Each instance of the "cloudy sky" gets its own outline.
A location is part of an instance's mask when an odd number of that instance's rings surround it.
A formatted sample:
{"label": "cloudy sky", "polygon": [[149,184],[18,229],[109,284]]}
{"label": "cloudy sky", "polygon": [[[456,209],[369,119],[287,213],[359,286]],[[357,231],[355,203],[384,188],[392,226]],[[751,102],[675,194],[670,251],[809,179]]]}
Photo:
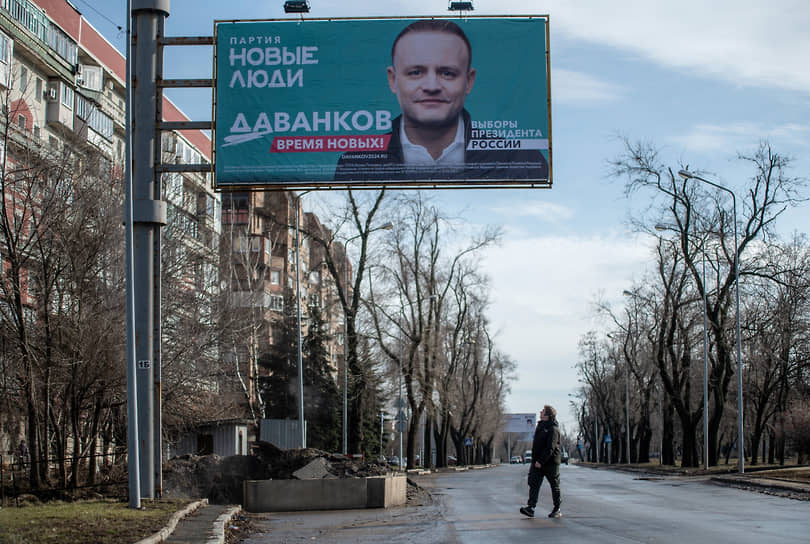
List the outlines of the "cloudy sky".
{"label": "cloudy sky", "polygon": [[[597,295],[621,305],[621,292],[644,275],[651,241],[635,236],[626,225],[630,211],[644,205],[642,194],[626,199],[621,181],[609,179],[606,164],[621,152],[621,137],[650,143],[661,149],[661,157],[675,169],[686,163],[734,189],[748,174],[734,158],[755,148],[760,140],[767,139],[777,151],[795,158],[793,176],[810,177],[810,7],[805,0],[683,0],[668,3],[637,0],[551,0],[545,1],[475,0],[476,15],[549,14],[552,108],[553,186],[552,190],[444,191],[437,196],[449,210],[463,210],[471,224],[503,224],[506,234],[503,244],[487,253],[484,265],[492,280],[492,317],[501,349],[517,360],[519,377],[507,402],[510,412],[532,412],[548,402],[556,405],[566,426],[573,431],[568,395],[576,391],[577,340],[586,330],[605,327],[593,318],[592,304]],[[231,0],[227,1],[171,0],[171,13],[165,27],[168,36],[211,36],[215,19],[284,18],[283,1]],[[375,1],[311,0],[313,17],[446,15],[446,0]],[[121,50],[125,39],[115,25],[125,26],[124,7],[99,0],[73,0],[77,8]],[[211,48],[167,52],[165,77],[211,77]],[[196,90],[167,93],[193,120],[211,119],[210,92]],[[780,227],[784,232],[809,232],[808,207],[788,212]]]}

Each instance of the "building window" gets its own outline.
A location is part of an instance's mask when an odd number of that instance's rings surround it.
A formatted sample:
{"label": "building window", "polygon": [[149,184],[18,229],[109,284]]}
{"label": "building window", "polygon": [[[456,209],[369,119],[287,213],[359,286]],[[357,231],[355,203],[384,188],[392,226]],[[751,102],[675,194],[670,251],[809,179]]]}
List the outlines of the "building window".
{"label": "building window", "polygon": [[35,93],[35,98],[37,102],[41,102],[42,101],[43,89],[43,83],[42,79],[38,78],[36,78]]}
{"label": "building window", "polygon": [[24,94],[26,92],[28,83],[28,69],[24,66],[20,66],[20,92]]}
{"label": "building window", "polygon": [[270,273],[270,281],[271,285],[279,285],[280,283],[281,272],[278,270],[271,270]]}
{"label": "building window", "polygon": [[73,108],[75,98],[75,94],[74,90],[64,83],[61,83],[61,104],[68,108],[72,110]]}
{"label": "building window", "polygon": [[1,32],[0,33],[0,85],[7,87],[9,87],[12,80],[12,72],[11,65],[13,45],[13,41],[8,36]]}
{"label": "building window", "polygon": [[18,127],[22,130],[26,130],[27,121],[24,115],[18,115],[17,122]]}
{"label": "building window", "polygon": [[284,305],[283,297],[279,295],[270,295],[270,309],[278,311],[283,311]]}
{"label": "building window", "polygon": [[61,57],[66,60],[70,65],[77,65],[77,46],[68,36],[57,27],[51,24],[48,29],[47,43]]}
{"label": "building window", "polygon": [[231,195],[223,195],[222,206],[223,211],[222,222],[225,224],[248,224],[249,199],[247,195]]}

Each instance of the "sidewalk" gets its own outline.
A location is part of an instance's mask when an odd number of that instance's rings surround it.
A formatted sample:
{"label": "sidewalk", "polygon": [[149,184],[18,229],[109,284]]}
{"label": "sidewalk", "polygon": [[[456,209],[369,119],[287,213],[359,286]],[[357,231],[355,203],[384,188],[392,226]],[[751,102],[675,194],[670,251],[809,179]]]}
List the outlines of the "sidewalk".
{"label": "sidewalk", "polygon": [[183,544],[225,544],[225,533],[228,522],[239,513],[242,507],[231,505],[209,505],[207,500],[201,500],[177,514],[163,530],[134,544],[156,544],[160,543]]}

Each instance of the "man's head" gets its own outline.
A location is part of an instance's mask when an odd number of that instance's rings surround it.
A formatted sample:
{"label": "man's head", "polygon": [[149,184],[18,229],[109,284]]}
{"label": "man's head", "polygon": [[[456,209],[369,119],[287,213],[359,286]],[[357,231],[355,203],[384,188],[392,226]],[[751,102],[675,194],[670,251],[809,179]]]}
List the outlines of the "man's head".
{"label": "man's head", "polygon": [[553,407],[549,405],[545,405],[541,412],[541,419],[546,420],[554,420],[556,417],[556,411]]}
{"label": "man's head", "polygon": [[387,70],[389,86],[398,99],[406,126],[441,129],[454,126],[463,107],[466,96],[471,91],[475,77],[475,70],[471,68],[471,46],[462,29],[450,20],[419,20],[402,30],[392,45],[392,64]]}

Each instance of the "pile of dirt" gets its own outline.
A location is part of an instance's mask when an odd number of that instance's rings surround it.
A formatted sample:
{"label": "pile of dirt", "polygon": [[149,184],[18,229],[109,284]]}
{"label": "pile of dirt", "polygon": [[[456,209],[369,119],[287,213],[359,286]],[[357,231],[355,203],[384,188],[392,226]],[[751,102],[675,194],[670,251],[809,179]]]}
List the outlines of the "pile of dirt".
{"label": "pile of dirt", "polygon": [[168,498],[207,498],[212,504],[236,504],[242,501],[242,482],[246,480],[291,479],[296,478],[294,474],[316,460],[321,459],[323,474],[319,477],[346,478],[357,478],[384,475],[392,472],[387,464],[368,463],[310,448],[290,450],[282,450],[265,441],[255,444],[253,455],[221,457],[216,455],[195,456],[187,455],[171,459],[164,465],[162,496]]}

